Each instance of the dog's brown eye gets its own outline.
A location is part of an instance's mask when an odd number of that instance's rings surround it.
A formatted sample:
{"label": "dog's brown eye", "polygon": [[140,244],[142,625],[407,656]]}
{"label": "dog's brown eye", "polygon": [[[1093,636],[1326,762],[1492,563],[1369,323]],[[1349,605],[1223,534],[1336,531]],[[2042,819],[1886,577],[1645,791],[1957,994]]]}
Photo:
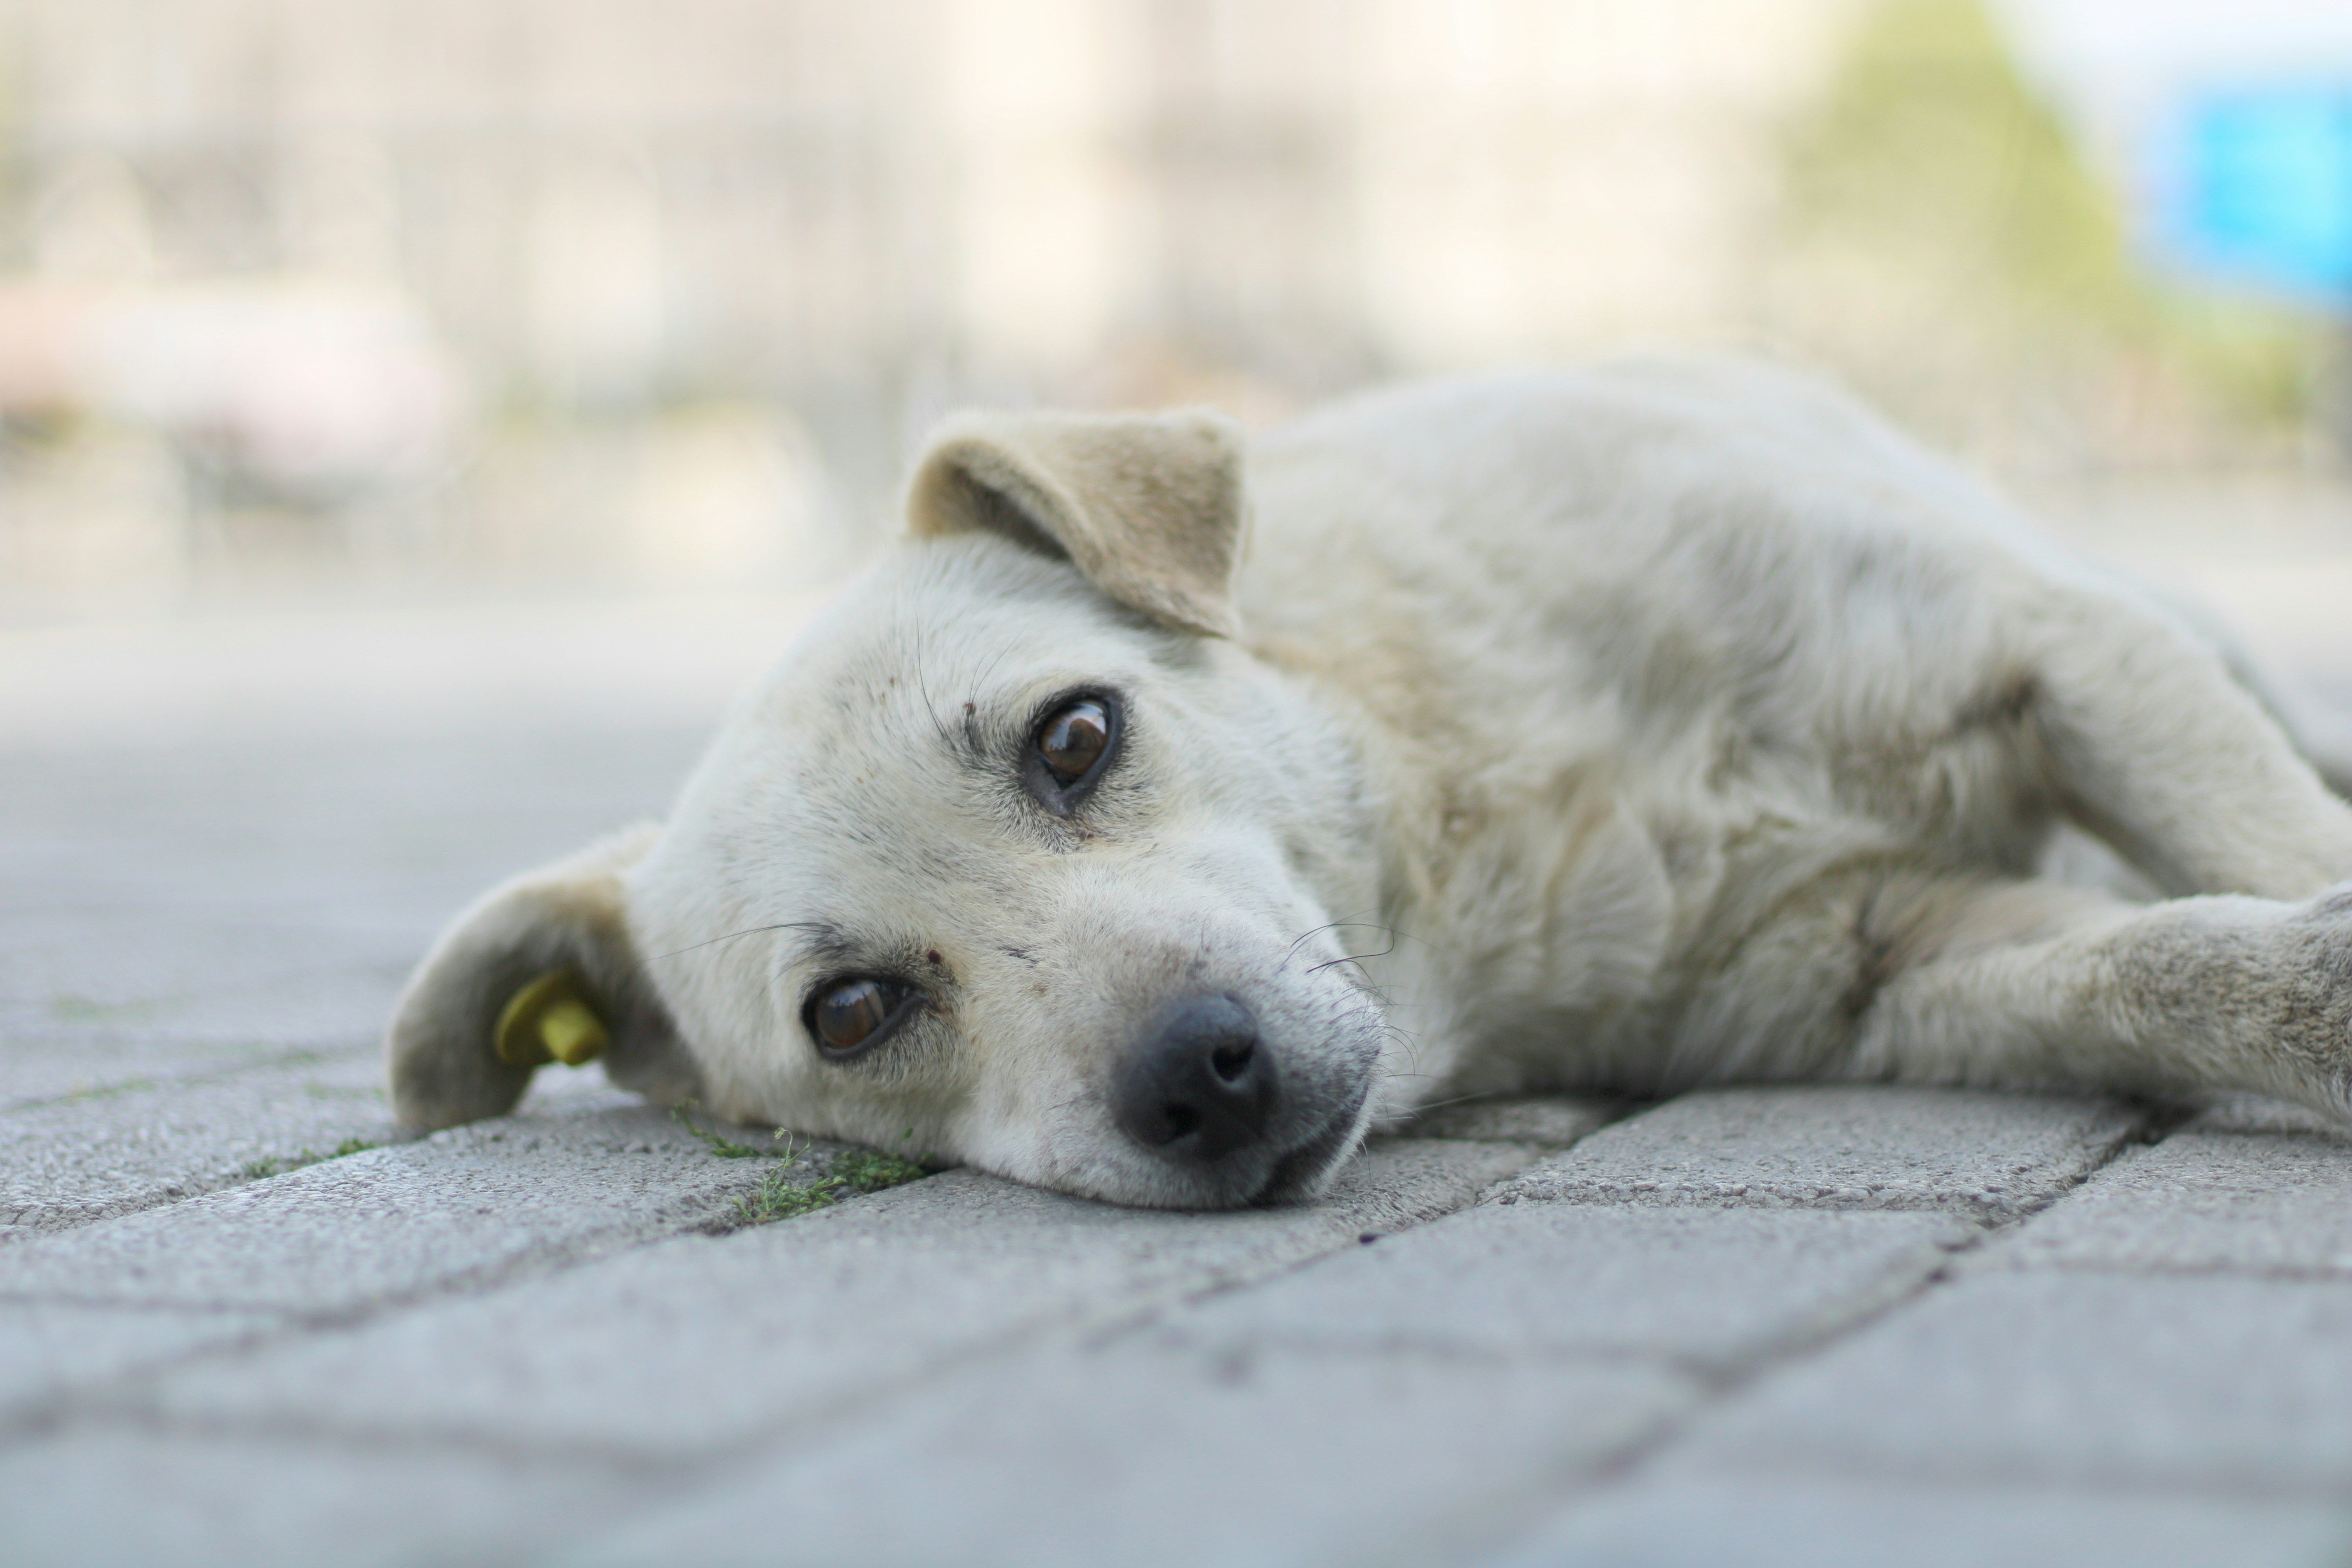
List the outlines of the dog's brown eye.
{"label": "dog's brown eye", "polygon": [[1102,757],[1109,740],[1109,717],[1103,705],[1092,700],[1079,700],[1053,713],[1038,733],[1037,749],[1056,784],[1066,786],[1085,776]]}
{"label": "dog's brown eye", "polygon": [[817,996],[810,1008],[809,1026],[822,1047],[831,1053],[847,1053],[868,1042],[892,1017],[907,996],[904,988],[872,979],[857,979],[838,984]]}

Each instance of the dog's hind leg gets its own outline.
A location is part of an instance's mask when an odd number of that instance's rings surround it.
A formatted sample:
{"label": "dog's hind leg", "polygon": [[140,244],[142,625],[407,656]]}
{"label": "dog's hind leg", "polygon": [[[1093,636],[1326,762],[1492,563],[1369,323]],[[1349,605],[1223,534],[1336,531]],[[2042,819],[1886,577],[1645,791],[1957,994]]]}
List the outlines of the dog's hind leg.
{"label": "dog's hind leg", "polygon": [[2086,595],[2063,600],[2040,621],[2025,695],[2026,710],[2048,784],[2069,816],[2112,846],[2168,894],[2242,892],[2280,899],[2304,898],[2352,875],[2352,807],[2330,791],[2280,724],[2215,650],[2162,620],[2114,601]]}
{"label": "dog's hind leg", "polygon": [[2344,1116],[2352,1079],[2352,892],[2287,902],[2231,894],[2138,905],[2054,883],[1955,879],[1885,893],[1875,914],[1884,940],[1878,974],[1855,1018],[1851,1051],[1827,1076],[2009,1087],[2078,1087],[2177,1094],[2243,1089],[2279,1095]]}
{"label": "dog's hind leg", "polygon": [[2230,625],[2206,605],[2193,598],[2143,586],[2153,599],[2211,647],[2231,679],[2252,694],[2337,796],[2352,801],[2352,716],[2295,680],[2284,678],[2256,657]]}

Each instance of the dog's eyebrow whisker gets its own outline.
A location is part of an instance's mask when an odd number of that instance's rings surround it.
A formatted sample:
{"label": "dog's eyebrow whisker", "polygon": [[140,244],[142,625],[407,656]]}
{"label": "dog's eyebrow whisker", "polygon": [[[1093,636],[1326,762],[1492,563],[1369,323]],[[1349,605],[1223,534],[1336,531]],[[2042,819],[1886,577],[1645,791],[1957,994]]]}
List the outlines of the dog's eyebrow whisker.
{"label": "dog's eyebrow whisker", "polygon": [[969,732],[960,737],[940,715],[938,706],[929,690],[926,671],[928,661],[923,656],[921,627],[915,630],[915,646],[912,668],[918,695],[924,707],[935,733],[943,746],[953,755],[967,761],[977,755]]}
{"label": "dog's eyebrow whisker", "polygon": [[825,929],[824,921],[786,921],[744,929],[664,952],[647,955],[646,962],[650,963],[677,957],[706,947],[751,935],[787,930],[815,930]]}
{"label": "dog's eyebrow whisker", "polygon": [[972,680],[971,694],[968,700],[968,710],[976,708],[982,690],[1012,651],[1011,647],[1007,646],[1000,648],[997,654],[978,674]]}

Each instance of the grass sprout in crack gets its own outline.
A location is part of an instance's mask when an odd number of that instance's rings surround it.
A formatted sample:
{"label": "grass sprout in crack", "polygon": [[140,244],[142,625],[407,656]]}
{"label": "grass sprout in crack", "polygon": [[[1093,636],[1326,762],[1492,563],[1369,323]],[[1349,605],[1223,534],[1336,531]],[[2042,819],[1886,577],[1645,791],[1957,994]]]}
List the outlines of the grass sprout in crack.
{"label": "grass sprout in crack", "polygon": [[920,1163],[873,1150],[850,1149],[833,1155],[818,1172],[813,1152],[804,1146],[794,1148],[790,1133],[781,1130],[772,1134],[777,1147],[765,1149],[730,1140],[712,1128],[698,1126],[686,1108],[678,1107],[672,1114],[719,1158],[767,1158],[780,1161],[752,1193],[739,1198],[719,1229],[734,1229],[795,1217],[832,1205],[845,1196],[862,1195],[909,1182],[929,1173]]}

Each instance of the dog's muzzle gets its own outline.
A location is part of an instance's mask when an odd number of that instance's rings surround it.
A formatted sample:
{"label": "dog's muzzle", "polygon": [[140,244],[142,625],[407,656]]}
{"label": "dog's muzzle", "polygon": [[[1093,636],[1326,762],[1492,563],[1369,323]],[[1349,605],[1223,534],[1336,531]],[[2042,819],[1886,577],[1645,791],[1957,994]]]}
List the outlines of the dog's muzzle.
{"label": "dog's muzzle", "polygon": [[1231,1157],[1245,1154],[1264,1140],[1279,1104],[1279,1089],[1272,1055],[1261,1042],[1256,1020],[1247,1007],[1229,995],[1214,994],[1183,999],[1162,1010],[1117,1076],[1111,1099],[1117,1124],[1141,1147],[1169,1163],[1205,1174]]}

